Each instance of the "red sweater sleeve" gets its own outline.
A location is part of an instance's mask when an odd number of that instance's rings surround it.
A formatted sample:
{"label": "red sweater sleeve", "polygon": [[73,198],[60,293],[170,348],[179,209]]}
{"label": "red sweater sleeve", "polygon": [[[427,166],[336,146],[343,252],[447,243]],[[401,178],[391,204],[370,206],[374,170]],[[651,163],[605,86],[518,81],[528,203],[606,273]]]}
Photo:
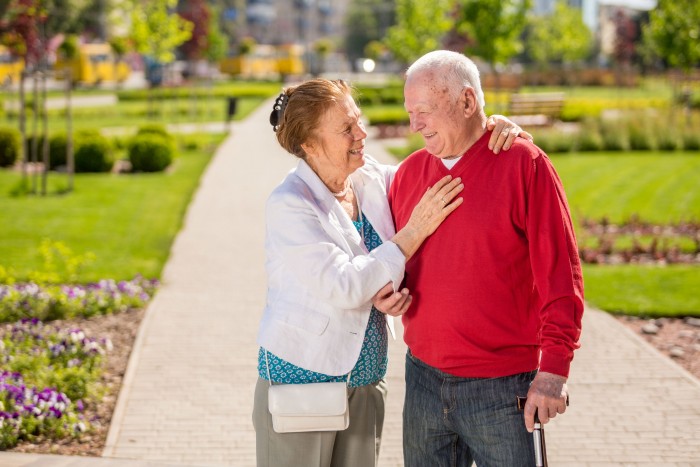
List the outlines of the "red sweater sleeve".
{"label": "red sweater sleeve", "polygon": [[578,341],[581,331],[581,320],[583,312],[583,281],[572,221],[562,184],[549,159],[541,152],[533,158],[527,192],[527,202],[526,225],[534,283],[539,294],[541,323],[540,330],[541,353],[540,370],[568,377],[569,367],[573,357],[573,351],[579,347]]}

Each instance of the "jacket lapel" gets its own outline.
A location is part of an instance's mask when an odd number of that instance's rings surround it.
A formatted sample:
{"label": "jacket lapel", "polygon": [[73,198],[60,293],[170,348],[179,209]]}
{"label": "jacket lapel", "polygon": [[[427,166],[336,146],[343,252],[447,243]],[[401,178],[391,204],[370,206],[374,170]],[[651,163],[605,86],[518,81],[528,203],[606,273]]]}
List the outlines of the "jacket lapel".
{"label": "jacket lapel", "polygon": [[[325,218],[328,222],[335,230],[340,232],[348,243],[351,252],[355,254],[363,254],[367,251],[362,244],[362,240],[356,228],[347,214],[325,186],[318,176],[308,165],[304,160],[300,160],[297,166],[295,173],[310,189],[318,205],[322,212],[328,214]],[[324,217],[321,217],[321,222],[324,223]]]}

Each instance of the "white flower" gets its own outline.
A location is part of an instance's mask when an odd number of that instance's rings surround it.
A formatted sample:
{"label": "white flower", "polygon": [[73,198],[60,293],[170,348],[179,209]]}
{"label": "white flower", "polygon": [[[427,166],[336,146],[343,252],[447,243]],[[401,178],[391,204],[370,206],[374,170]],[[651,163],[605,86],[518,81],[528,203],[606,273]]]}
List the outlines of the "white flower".
{"label": "white flower", "polygon": [[77,342],[82,341],[85,337],[85,336],[84,332],[80,331],[76,332],[75,331],[70,333],[70,337],[73,342]]}

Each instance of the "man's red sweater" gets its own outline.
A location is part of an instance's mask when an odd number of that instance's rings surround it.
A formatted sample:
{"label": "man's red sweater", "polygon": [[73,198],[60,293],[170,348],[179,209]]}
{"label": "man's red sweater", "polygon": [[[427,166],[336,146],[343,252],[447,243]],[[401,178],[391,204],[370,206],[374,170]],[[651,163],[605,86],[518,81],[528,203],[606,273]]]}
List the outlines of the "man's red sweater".
{"label": "man's red sweater", "polygon": [[427,189],[447,174],[462,178],[465,188],[460,195],[465,200],[423,244],[406,265],[406,284],[413,297],[412,305],[403,318],[405,340],[413,355],[424,362],[447,373],[462,377],[501,377],[537,369],[568,377],[570,363],[580,335],[583,306],[583,280],[571,218],[562,184],[547,156],[533,144],[518,138],[511,149],[495,155],[487,147],[491,132],[486,132],[449,171],[440,160],[423,149],[413,154],[401,164],[391,186],[389,198],[397,231],[406,225],[413,209]]}

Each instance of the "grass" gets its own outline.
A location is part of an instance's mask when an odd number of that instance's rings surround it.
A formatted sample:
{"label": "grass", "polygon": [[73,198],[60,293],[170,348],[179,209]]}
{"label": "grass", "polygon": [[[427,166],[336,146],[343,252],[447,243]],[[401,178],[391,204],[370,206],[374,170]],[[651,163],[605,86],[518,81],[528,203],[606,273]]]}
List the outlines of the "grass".
{"label": "grass", "polygon": [[700,158],[698,153],[684,152],[673,153],[663,152],[647,152],[643,153],[577,153],[550,156],[564,185],[574,218],[586,217],[597,219],[607,217],[611,222],[620,223],[637,214],[644,221],[663,224],[692,220],[700,221],[700,189],[697,184],[700,179]]}
{"label": "grass", "polygon": [[609,312],[650,317],[665,316],[678,317],[683,316],[700,316],[700,267],[693,265],[677,265],[665,267],[623,265],[613,266],[584,265],[584,277],[586,301]]}
{"label": "grass", "polygon": [[[621,223],[635,215],[648,222],[663,224],[700,219],[700,156],[696,153],[676,153],[651,152],[642,154],[618,153],[572,154],[551,157],[564,185],[574,220],[583,216],[595,219],[607,217],[614,223]],[[586,300],[597,307],[611,312],[650,316],[669,316],[700,315],[700,265],[672,265],[664,267],[647,267],[635,265],[605,266],[585,265],[584,270]]]}
{"label": "grass", "polygon": [[222,135],[202,135],[206,142],[199,150],[185,151],[175,160],[172,169],[165,173],[149,174],[78,174],[75,180],[75,191],[67,196],[57,194],[65,184],[64,175],[51,174],[49,191],[54,194],[46,197],[32,196],[12,197],[9,193],[20,181],[20,174],[6,170],[0,171],[0,224],[4,227],[0,235],[0,265],[11,268],[20,278],[43,267],[42,260],[37,252],[42,238],[63,242],[77,255],[93,252],[97,260],[86,268],[81,276],[85,283],[103,278],[130,279],[139,273],[149,278],[159,277],[174,238],[181,226],[184,214],[201,175],[213,154],[215,145],[221,141]]}

